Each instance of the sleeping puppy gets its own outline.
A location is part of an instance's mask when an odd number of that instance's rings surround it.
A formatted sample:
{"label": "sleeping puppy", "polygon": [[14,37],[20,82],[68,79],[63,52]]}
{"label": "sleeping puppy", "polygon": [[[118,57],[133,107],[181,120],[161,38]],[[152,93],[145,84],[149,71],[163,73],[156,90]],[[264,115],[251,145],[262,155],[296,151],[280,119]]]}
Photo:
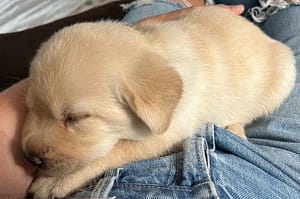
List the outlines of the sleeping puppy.
{"label": "sleeping puppy", "polygon": [[35,198],[44,198],[64,197],[108,169],[118,167],[125,163],[160,156],[176,150],[186,138],[191,137],[197,129],[207,122],[212,122],[244,137],[243,126],[257,117],[272,112],[287,97],[293,86],[295,77],[295,63],[291,50],[284,45],[268,37],[255,26],[238,16],[222,8],[203,7],[196,9],[188,15],[177,20],[129,27],[117,22],[108,21],[78,24],[62,29],[42,45],[32,63],[29,80],[30,84],[26,98],[29,112],[24,128],[22,146],[27,157],[39,167],[39,175],[33,183],[30,189]]}

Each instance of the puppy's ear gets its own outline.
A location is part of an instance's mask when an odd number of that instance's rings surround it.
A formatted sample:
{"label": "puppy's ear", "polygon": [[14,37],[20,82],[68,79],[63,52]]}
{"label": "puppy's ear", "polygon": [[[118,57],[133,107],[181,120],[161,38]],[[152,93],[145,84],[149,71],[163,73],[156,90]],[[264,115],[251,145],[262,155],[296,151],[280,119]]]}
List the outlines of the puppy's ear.
{"label": "puppy's ear", "polygon": [[163,59],[158,55],[148,55],[138,60],[140,61],[130,68],[123,77],[123,80],[121,84],[121,94],[123,98],[132,110],[151,130],[154,134],[161,134],[165,132],[169,126],[172,115],[181,96],[182,92],[182,81],[179,75],[173,68],[169,67],[167,61]]}

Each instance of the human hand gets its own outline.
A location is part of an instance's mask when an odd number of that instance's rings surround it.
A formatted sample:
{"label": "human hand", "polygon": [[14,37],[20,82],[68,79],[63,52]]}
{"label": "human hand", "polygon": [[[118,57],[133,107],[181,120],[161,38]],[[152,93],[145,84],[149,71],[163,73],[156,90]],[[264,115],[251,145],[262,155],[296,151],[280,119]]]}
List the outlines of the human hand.
{"label": "human hand", "polygon": [[[157,22],[162,21],[173,20],[181,16],[183,16],[187,14],[193,10],[204,5],[196,5],[198,6],[194,6],[182,9],[167,13],[156,16],[155,16],[140,20],[140,21],[136,23],[141,24],[142,24],[150,22]],[[227,9],[238,15],[242,14],[244,10],[244,6],[242,5],[229,5],[220,4],[216,5],[211,5],[221,7],[225,9]]]}

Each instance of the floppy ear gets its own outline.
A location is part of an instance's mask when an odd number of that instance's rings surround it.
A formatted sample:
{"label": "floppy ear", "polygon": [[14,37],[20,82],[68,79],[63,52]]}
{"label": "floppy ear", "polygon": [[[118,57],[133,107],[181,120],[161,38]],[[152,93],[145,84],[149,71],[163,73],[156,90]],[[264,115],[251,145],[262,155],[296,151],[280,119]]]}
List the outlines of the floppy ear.
{"label": "floppy ear", "polygon": [[154,134],[161,134],[165,132],[169,126],[173,112],[182,94],[182,82],[179,75],[173,68],[169,67],[167,61],[163,59],[158,55],[148,55],[137,61],[140,62],[130,67],[130,68],[123,77],[121,88],[122,97],[132,110],[151,130]]}

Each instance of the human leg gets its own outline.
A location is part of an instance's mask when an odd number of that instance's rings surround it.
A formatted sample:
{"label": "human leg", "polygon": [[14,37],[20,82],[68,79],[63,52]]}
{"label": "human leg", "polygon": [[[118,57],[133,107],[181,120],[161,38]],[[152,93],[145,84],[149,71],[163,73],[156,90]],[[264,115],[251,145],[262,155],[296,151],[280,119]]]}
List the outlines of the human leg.
{"label": "human leg", "polygon": [[[295,87],[286,101],[273,113],[267,116],[261,117],[256,120],[246,128],[248,138],[249,142],[237,139],[218,128],[214,129],[216,150],[211,152],[212,178],[216,185],[219,195],[224,197],[243,198],[251,198],[255,197],[264,198],[299,198],[300,172],[299,168],[300,156],[300,123],[299,119],[300,113],[300,85],[299,81],[300,61],[300,17],[300,6],[292,6],[279,11],[275,14],[268,17],[265,22],[259,25],[264,32],[274,39],[281,41],[290,47],[294,53],[296,59],[297,77]],[[256,183],[259,187],[255,186]]]}
{"label": "human leg", "polygon": [[[280,129],[284,131],[284,135],[288,135],[289,131],[291,135],[296,134],[296,136],[289,137],[283,138],[290,140],[298,140],[300,139],[295,132],[297,129],[297,123],[299,123],[298,119],[300,114],[299,97],[300,99],[300,79],[299,75],[300,67],[300,34],[299,36],[300,28],[300,6],[298,6],[293,3],[291,3],[287,8],[279,10],[271,15],[267,16],[265,20],[260,23],[256,23],[262,30],[272,38],[280,41],[284,43],[290,47],[294,53],[296,60],[297,73],[297,77],[295,87],[290,95],[286,101],[273,113],[265,117],[262,117],[252,124],[248,126],[247,133],[250,137],[254,138],[258,138],[258,136],[271,139],[275,135],[274,139],[278,139],[279,134],[278,130]],[[258,0],[236,0],[235,3],[244,4],[245,8],[246,6],[245,12],[249,13],[250,5],[254,6],[258,6],[259,4]],[[233,2],[230,0],[216,1],[218,2],[228,4]],[[248,14],[249,19],[252,17]],[[291,127],[288,130],[287,127]],[[283,125],[285,130],[283,130]],[[260,126],[260,129],[257,127]]]}
{"label": "human leg", "polygon": [[[257,121],[250,125],[247,130],[249,136],[257,139],[260,138],[268,138],[271,140],[283,140],[287,141],[300,142],[299,126],[300,106],[299,102],[300,100],[300,79],[299,75],[300,69],[300,34],[299,36],[300,28],[300,6],[294,6],[292,5],[286,9],[280,11],[276,14],[269,17],[264,23],[260,25],[263,31],[271,37],[284,43],[290,47],[294,53],[296,61],[296,66],[297,74],[295,86],[289,97],[285,101],[275,112],[267,116],[259,118]],[[287,145],[281,147],[289,147]]]}
{"label": "human leg", "polygon": [[[201,133],[207,142],[212,141],[209,148],[210,154],[210,159],[211,177],[221,198],[225,198],[229,197],[236,198],[274,198],[279,197],[297,198],[299,190],[299,168],[297,165],[300,159],[299,152],[299,133],[300,126],[299,122],[294,120],[297,114],[297,110],[290,111],[283,107],[291,101],[295,104],[290,107],[295,107],[297,103],[297,93],[296,98],[289,100],[291,97],[272,115],[258,119],[246,129],[251,141],[242,140],[220,128],[208,126],[206,130]],[[299,29],[293,31],[288,28],[278,24],[278,29],[274,30],[277,35],[282,31],[297,33]],[[268,21],[276,16],[280,16],[281,13],[286,12],[292,8],[288,8],[277,13],[269,17],[263,25],[270,23],[270,27],[275,25]],[[294,19],[285,24],[287,25],[291,23],[298,25],[297,18],[300,15],[295,11]],[[289,44],[282,40],[285,43],[291,47],[294,52],[299,54],[299,51],[294,49],[293,45],[293,41]],[[265,32],[275,39],[277,38],[263,28]],[[291,96],[298,92],[293,91]],[[299,38],[295,38],[299,43]],[[295,37],[290,34],[289,37]],[[290,118],[284,118],[288,115]],[[287,18],[292,17],[291,14]],[[282,28],[279,32],[280,27]]]}
{"label": "human leg", "polygon": [[270,17],[261,25],[262,30],[271,37],[284,43],[290,47],[294,53],[296,60],[297,75],[296,82],[294,89],[289,97],[281,106],[277,111],[271,115],[275,117],[280,117],[289,118],[294,120],[298,120],[300,113],[300,103],[299,105],[300,97],[300,38],[300,6],[290,6],[290,7],[277,13],[277,14]]}

